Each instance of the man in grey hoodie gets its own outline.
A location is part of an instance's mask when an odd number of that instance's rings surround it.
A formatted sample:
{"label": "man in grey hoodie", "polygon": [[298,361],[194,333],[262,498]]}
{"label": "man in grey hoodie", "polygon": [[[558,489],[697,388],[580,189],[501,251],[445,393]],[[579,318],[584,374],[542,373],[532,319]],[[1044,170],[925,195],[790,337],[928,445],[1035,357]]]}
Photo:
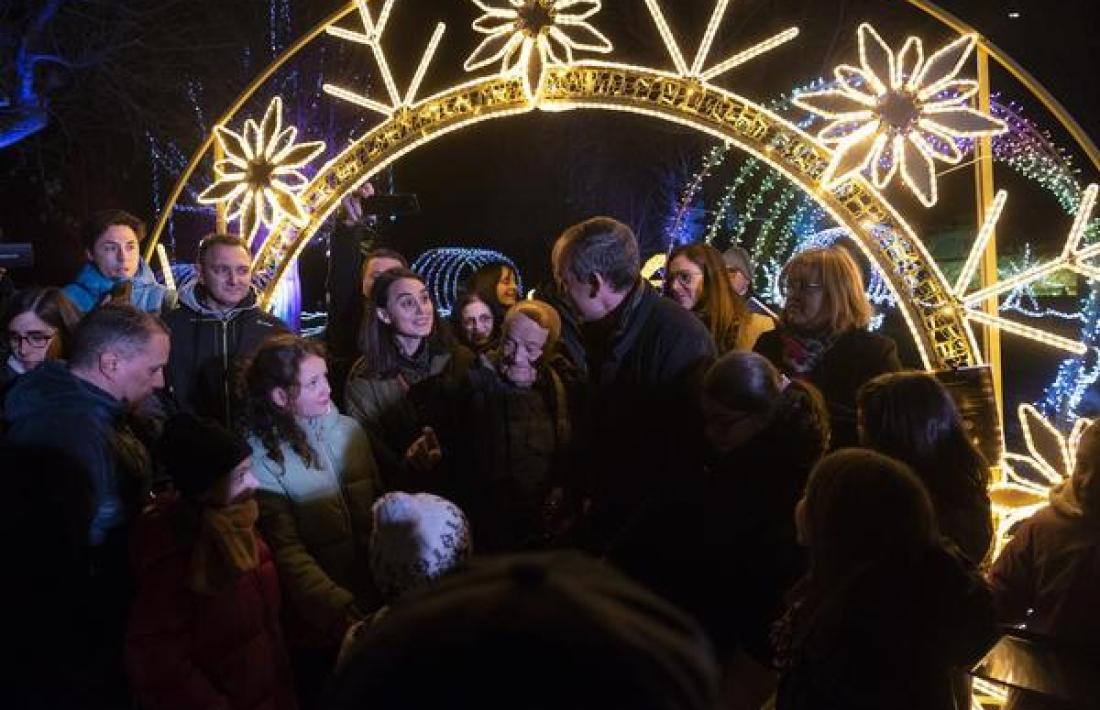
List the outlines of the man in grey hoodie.
{"label": "man in grey hoodie", "polygon": [[200,242],[197,263],[198,279],[182,286],[179,297],[179,308],[165,317],[173,345],[167,372],[168,385],[178,405],[184,410],[219,420],[225,425],[232,425],[235,418],[233,379],[242,361],[253,354],[269,336],[289,331],[283,321],[261,310],[251,279],[251,258],[247,245],[238,237],[225,234],[210,234]]}

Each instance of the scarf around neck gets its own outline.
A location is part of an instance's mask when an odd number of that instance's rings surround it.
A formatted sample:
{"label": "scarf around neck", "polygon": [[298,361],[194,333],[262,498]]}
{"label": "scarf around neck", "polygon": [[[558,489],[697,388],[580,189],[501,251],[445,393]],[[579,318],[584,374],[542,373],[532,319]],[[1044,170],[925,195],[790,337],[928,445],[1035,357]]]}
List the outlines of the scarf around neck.
{"label": "scarf around neck", "polygon": [[259,548],[254,527],[259,513],[257,501],[253,499],[241,503],[220,508],[206,507],[202,511],[198,536],[190,560],[187,579],[187,587],[198,594],[210,595],[218,593],[244,573],[255,569],[259,562]]}
{"label": "scarf around neck", "polygon": [[814,371],[827,353],[843,333],[835,332],[822,335],[801,334],[788,329],[783,329],[780,334],[782,345],[782,360],[787,371],[796,377],[804,376]]}

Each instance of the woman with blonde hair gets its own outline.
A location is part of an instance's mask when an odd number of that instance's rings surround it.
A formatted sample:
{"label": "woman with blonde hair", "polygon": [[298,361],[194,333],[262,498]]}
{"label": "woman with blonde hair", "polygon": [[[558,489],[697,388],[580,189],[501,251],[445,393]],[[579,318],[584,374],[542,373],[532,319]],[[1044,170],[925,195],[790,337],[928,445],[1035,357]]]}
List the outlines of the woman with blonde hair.
{"label": "woman with blonde hair", "polygon": [[856,395],[862,385],[879,374],[901,370],[895,341],[867,330],[873,311],[865,293],[862,273],[846,249],[835,247],[808,249],[794,256],[781,271],[781,285],[785,298],[778,329],[764,334],[756,342],[754,350],[768,358],[787,377],[812,383],[822,394],[830,414],[833,449],[855,445],[858,441],[856,421]]}
{"label": "woman with blonde hair", "polygon": [[678,246],[671,252],[666,272],[665,293],[684,308],[698,315],[712,336],[720,355],[733,350],[750,350],[761,334],[774,328],[772,321],[765,316],[752,313],[745,298],[733,290],[722,255],[711,246],[703,243]]}

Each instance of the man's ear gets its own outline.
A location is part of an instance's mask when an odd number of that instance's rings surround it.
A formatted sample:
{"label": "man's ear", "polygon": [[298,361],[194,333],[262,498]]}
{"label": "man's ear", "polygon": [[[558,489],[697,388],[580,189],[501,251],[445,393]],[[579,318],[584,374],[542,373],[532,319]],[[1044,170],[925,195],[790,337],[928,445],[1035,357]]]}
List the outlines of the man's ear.
{"label": "man's ear", "polygon": [[286,390],[280,387],[275,387],[270,393],[270,399],[276,406],[282,409],[288,408],[290,400],[289,396]]}
{"label": "man's ear", "polygon": [[385,309],[381,308],[376,308],[376,316],[379,320],[385,324],[390,325],[392,324],[392,317]]}
{"label": "man's ear", "polygon": [[108,350],[100,353],[98,360],[98,365],[100,373],[109,381],[114,381],[118,375],[120,360],[118,353],[113,351]]}
{"label": "man's ear", "polygon": [[595,299],[605,284],[607,283],[602,274],[594,273],[589,275],[587,281],[588,293],[589,299]]}
{"label": "man's ear", "polygon": [[85,249],[85,256],[87,261],[90,262],[94,262],[94,255],[91,249]]}

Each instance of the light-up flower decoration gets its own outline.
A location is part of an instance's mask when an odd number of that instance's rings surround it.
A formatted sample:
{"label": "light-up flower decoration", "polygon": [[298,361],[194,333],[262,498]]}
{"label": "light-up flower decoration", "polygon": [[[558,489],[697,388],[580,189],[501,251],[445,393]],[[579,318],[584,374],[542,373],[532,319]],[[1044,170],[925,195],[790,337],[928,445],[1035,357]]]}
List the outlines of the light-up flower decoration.
{"label": "light-up flower decoration", "polygon": [[502,72],[525,69],[529,93],[536,94],[547,66],[572,63],[574,51],[609,53],[613,48],[611,42],[588,22],[602,7],[599,0],[498,0],[499,6],[491,5],[484,0],[471,0],[484,14],[473,23],[474,30],[487,36],[469,56],[464,65],[465,71],[474,71],[498,61],[502,62]]}
{"label": "light-up flower decoration", "polygon": [[304,226],[308,221],[308,213],[299,195],[309,181],[299,170],[325,149],[325,143],[320,141],[296,143],[297,127],[283,126],[282,101],[276,96],[270,103],[261,122],[248,118],[240,134],[222,126],[215,126],[216,139],[225,157],[215,163],[214,169],[216,180],[197,199],[202,204],[226,205],[227,220],[239,220],[239,233],[251,243],[262,224],[271,227],[284,216],[297,226]]}
{"label": "light-up flower decoration", "polygon": [[840,65],[834,71],[837,88],[800,94],[792,100],[797,105],[831,121],[817,135],[823,142],[834,147],[833,158],[820,180],[828,189],[868,169],[875,186],[883,189],[899,171],[904,181],[923,204],[930,207],[937,202],[935,160],[957,165],[964,156],[957,141],[996,134],[1008,130],[1005,123],[968,105],[979,89],[977,81],[955,78],[973,52],[977,37],[964,34],[925,59],[921,39],[910,36],[896,55],[870,24],[864,23],[858,29],[860,66]]}
{"label": "light-up flower decoration", "polygon": [[1004,478],[990,488],[990,496],[998,522],[995,540],[994,557],[998,554],[1010,536],[1011,529],[1019,522],[1033,515],[1048,503],[1050,490],[1070,478],[1076,465],[1077,450],[1082,435],[1093,420],[1077,418],[1068,436],[1064,435],[1031,404],[1019,406],[1018,415],[1023,432],[1028,455],[1005,452],[1001,465]]}

